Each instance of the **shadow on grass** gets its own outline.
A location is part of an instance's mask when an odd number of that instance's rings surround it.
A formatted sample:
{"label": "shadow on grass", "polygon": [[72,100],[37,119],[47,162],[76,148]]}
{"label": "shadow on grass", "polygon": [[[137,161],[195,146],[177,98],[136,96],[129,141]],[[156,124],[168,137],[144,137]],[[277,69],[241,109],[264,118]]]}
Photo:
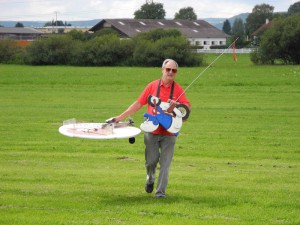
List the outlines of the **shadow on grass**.
{"label": "shadow on grass", "polygon": [[256,203],[250,200],[237,198],[236,196],[230,195],[225,195],[219,194],[221,195],[200,196],[176,195],[169,195],[165,198],[156,198],[154,193],[150,194],[144,193],[137,193],[136,195],[132,194],[125,193],[123,194],[117,194],[101,198],[101,204],[108,205],[112,206],[112,205],[116,206],[121,205],[127,207],[141,205],[147,206],[148,205],[167,205],[172,206],[177,205],[186,206],[190,206],[214,208],[221,208],[231,206],[237,206],[247,204],[255,205]]}

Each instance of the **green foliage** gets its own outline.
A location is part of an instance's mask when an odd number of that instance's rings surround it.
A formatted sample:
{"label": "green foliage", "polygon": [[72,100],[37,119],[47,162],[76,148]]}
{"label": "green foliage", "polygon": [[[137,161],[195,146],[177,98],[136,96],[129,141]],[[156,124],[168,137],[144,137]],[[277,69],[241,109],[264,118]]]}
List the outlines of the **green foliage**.
{"label": "green foliage", "polygon": [[295,14],[284,19],[278,19],[274,20],[272,25],[269,29],[265,31],[261,38],[260,45],[257,52],[252,55],[252,61],[258,64],[272,64],[276,63],[293,64],[300,64],[300,28],[300,14]]}
{"label": "green foliage", "polygon": [[140,9],[134,12],[134,19],[164,19],[166,14],[165,9],[164,11],[163,4],[161,3],[153,3],[153,2],[149,4],[147,3],[142,5]]}
{"label": "green foliage", "polygon": [[71,32],[66,33],[66,35],[71,36],[73,40],[77,40],[82,41],[88,40],[90,35],[88,35],[90,34],[86,32],[85,34],[84,32],[74,29],[70,31]]}
{"label": "green foliage", "polygon": [[246,20],[246,34],[250,35],[262,25],[265,23],[266,19],[272,20],[274,7],[270,5],[266,4],[262,3],[264,4],[257,5],[252,9],[252,13],[250,13]]}
{"label": "green foliage", "polygon": [[18,46],[16,41],[12,40],[0,40],[0,63],[21,63],[22,65],[23,59],[22,55],[24,51],[24,50],[22,47]]}
{"label": "green foliage", "polygon": [[123,65],[130,62],[130,58],[132,57],[132,53],[133,49],[131,45],[132,40],[121,40],[117,35],[111,34],[109,35],[103,35],[92,39],[84,44],[83,50],[79,56],[79,59],[81,59],[80,65],[89,66],[106,66]]}
{"label": "green foliage", "polygon": [[41,38],[35,41],[27,47],[27,53],[25,61],[29,64],[36,65],[69,65],[72,59],[72,54],[74,46],[74,43],[71,37],[66,35],[52,35],[47,38]]}
{"label": "green foliage", "polygon": [[231,33],[231,25],[228,19],[226,19],[223,24],[223,26],[222,31],[227,34],[230,35]]}
{"label": "green foliage", "polygon": [[106,35],[112,35],[110,34],[116,35],[120,34],[115,30],[111,28],[106,28],[102,29],[98,31],[91,35],[94,37]]}
{"label": "green foliage", "polygon": [[299,1],[297,2],[296,2],[289,7],[288,11],[288,15],[291,15],[296,13],[300,13],[300,1]]}
{"label": "green foliage", "polygon": [[282,60],[287,64],[291,63],[292,64],[300,64],[300,13],[296,14],[294,14],[291,16],[285,19],[283,23],[281,28],[278,28],[278,30],[281,30],[280,47]]}
{"label": "green foliage", "polygon": [[191,20],[197,20],[197,16],[192,7],[184,7],[186,8],[181,8],[178,13],[175,13],[174,19]]}
{"label": "green foliage", "polygon": [[201,55],[193,53],[189,50],[190,48],[188,43],[185,37],[183,37],[179,31],[175,29],[164,30],[162,29],[157,29],[147,33],[143,33],[139,35],[134,38],[135,47],[133,57],[135,64],[141,66],[159,66],[164,58],[171,58],[177,61],[180,65],[185,66],[196,66],[201,64],[203,60]]}
{"label": "green foliage", "polygon": [[88,40],[83,32],[73,31],[65,35],[57,35],[46,38],[41,38],[33,42],[32,45],[28,46],[25,62],[32,65],[69,65],[92,66],[129,66],[133,65],[146,66],[155,66],[160,65],[164,58],[172,58],[176,60],[181,64],[185,66],[195,66],[199,65],[203,62],[201,55],[193,53],[189,50],[190,47],[185,37],[183,37],[179,31],[175,29],[166,30],[158,29],[147,33],[143,33],[131,39],[120,39],[118,35],[114,32],[103,33],[99,33],[92,38]]}
{"label": "green foliage", "polygon": [[243,20],[239,18],[236,18],[234,21],[232,28],[232,37],[231,37],[233,41],[236,40],[237,37],[239,37],[239,38],[236,43],[236,47],[243,47],[245,38],[245,28]]}
{"label": "green foliage", "polygon": [[15,27],[24,27],[24,25],[22,23],[18,22],[15,24]]}
{"label": "green foliage", "polygon": [[133,65],[144,66],[158,66],[166,58],[172,58],[176,60],[183,66],[199,66],[203,61],[202,56],[191,51],[191,47],[186,39],[178,30],[174,29],[165,30],[163,29],[157,29],[147,33],[143,33],[131,39],[120,39],[116,33],[110,31],[90,36],[79,31],[73,30],[64,35],[52,35],[46,38],[42,37],[34,41],[28,46],[24,48],[19,47],[15,41],[0,41],[0,63],[24,63],[34,65],[67,65],[90,66],[129,66]]}
{"label": "green foliage", "polygon": [[64,22],[60,20],[54,21],[56,20],[52,20],[52,21],[47,22],[43,25],[46,26],[73,26],[69,23],[67,23],[67,21]]}

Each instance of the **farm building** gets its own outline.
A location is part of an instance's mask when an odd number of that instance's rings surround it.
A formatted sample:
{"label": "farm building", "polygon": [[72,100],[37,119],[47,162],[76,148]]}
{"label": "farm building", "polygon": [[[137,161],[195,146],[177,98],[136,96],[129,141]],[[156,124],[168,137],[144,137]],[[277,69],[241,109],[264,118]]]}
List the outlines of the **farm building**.
{"label": "farm building", "polygon": [[191,44],[191,45],[204,47],[204,49],[208,49],[212,46],[222,45],[226,45],[226,40],[229,36],[220,30],[216,28],[207,22],[203,20],[165,20],[161,19],[157,20],[145,19],[103,19],[88,31],[96,32],[102,29],[111,28],[119,33],[121,38],[131,38],[141,33],[160,28],[167,29],[175,29],[179,30],[182,34],[186,36]]}
{"label": "farm building", "polygon": [[0,27],[0,39],[4,39],[19,40],[33,40],[40,36],[42,36],[44,33],[33,28],[14,27]]}
{"label": "farm building", "polygon": [[264,32],[272,26],[273,22],[271,21],[268,20],[270,19],[266,19],[266,22],[263,24],[256,30],[251,34],[253,43],[256,44],[258,44],[261,36]]}

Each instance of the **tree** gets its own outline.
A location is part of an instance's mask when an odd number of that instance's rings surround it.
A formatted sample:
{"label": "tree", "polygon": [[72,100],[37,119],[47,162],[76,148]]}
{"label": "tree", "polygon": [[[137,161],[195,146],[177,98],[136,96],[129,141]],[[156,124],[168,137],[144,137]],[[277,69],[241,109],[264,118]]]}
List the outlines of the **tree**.
{"label": "tree", "polygon": [[72,30],[65,35],[71,36],[73,40],[77,40],[84,41],[87,39],[87,35],[81,31],[79,31],[75,29]]}
{"label": "tree", "polygon": [[22,63],[23,60],[22,59],[23,48],[19,46],[18,45],[16,41],[12,40],[0,40],[0,64],[3,63]]}
{"label": "tree", "polygon": [[273,13],[274,7],[270,5],[266,4],[260,4],[262,5],[257,5],[253,8],[252,13],[250,13],[246,20],[246,32],[249,36],[263,24],[265,23],[266,19],[267,19],[271,20],[273,17]]}
{"label": "tree", "polygon": [[299,13],[300,11],[300,1],[299,1],[295,3],[289,7],[288,11],[288,15],[293,15],[291,14]]}
{"label": "tree", "polygon": [[117,34],[107,34],[105,35],[99,36],[92,39],[85,43],[84,48],[80,55],[81,65],[88,66],[111,66],[122,65],[122,63],[131,59],[133,48],[129,46],[132,40],[121,40]]}
{"label": "tree", "polygon": [[68,65],[72,59],[72,53],[75,46],[71,36],[63,35],[52,35],[47,38],[40,38],[36,40],[30,45],[27,48],[25,60],[26,63],[34,65]]}
{"label": "tree", "polygon": [[228,19],[226,19],[223,24],[223,26],[222,31],[227,34],[230,35],[231,33],[231,25]]}
{"label": "tree", "polygon": [[166,58],[171,58],[175,60],[182,66],[199,66],[203,61],[202,55],[193,52],[189,50],[189,45],[186,38],[179,31],[175,29],[163,30],[165,29],[156,29],[146,33],[142,33],[134,37],[133,41],[135,44],[133,55],[133,59],[136,66],[159,66],[162,60]]}
{"label": "tree", "polygon": [[274,20],[271,27],[265,31],[261,38],[260,45],[257,52],[256,52],[251,56],[251,60],[255,63],[260,64],[273,64],[277,62],[281,62],[284,64],[300,64],[300,14],[294,14],[294,15],[287,17],[283,19],[281,18]]}
{"label": "tree", "polygon": [[22,23],[18,22],[15,24],[15,27],[24,27],[24,25]]}
{"label": "tree", "polygon": [[237,47],[239,46],[243,46],[245,37],[245,27],[242,19],[240,18],[236,18],[234,21],[232,28],[232,37],[234,41],[238,36],[240,38],[237,41],[236,45]]}
{"label": "tree", "polygon": [[195,13],[193,8],[191,7],[185,7],[187,8],[183,8],[179,10],[179,12],[175,14],[175,19],[191,20],[197,20],[197,15]]}
{"label": "tree", "polygon": [[155,3],[151,2],[153,3],[147,4],[147,3],[141,6],[141,9],[134,12],[134,18],[137,19],[164,19],[166,14],[166,13],[163,7],[163,4],[159,3]]}
{"label": "tree", "polygon": [[65,22],[58,20],[57,21],[53,20],[52,21],[46,22],[44,26],[46,27],[47,26],[71,26],[73,25],[69,24],[65,21]]}

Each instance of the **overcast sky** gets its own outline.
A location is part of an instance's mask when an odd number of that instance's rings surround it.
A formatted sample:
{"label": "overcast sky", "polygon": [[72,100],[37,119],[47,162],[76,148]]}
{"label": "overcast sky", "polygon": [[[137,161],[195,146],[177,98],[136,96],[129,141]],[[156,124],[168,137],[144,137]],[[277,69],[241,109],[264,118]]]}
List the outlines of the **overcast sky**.
{"label": "overcast sky", "polygon": [[[0,21],[6,20],[23,21],[48,21],[55,20],[57,15],[57,20],[67,21],[99,19],[124,18],[134,18],[134,12],[139,9],[147,0],[0,0]],[[186,7],[192,7],[197,15],[198,19],[207,18],[229,18],[238,14],[247,12],[251,12],[255,5],[265,3],[275,7],[274,12],[278,12],[287,11],[290,5],[294,4],[298,0],[216,0],[218,1],[210,0],[155,0],[154,3],[162,3],[166,12],[166,18],[174,18],[175,13],[179,11],[179,9]]]}

